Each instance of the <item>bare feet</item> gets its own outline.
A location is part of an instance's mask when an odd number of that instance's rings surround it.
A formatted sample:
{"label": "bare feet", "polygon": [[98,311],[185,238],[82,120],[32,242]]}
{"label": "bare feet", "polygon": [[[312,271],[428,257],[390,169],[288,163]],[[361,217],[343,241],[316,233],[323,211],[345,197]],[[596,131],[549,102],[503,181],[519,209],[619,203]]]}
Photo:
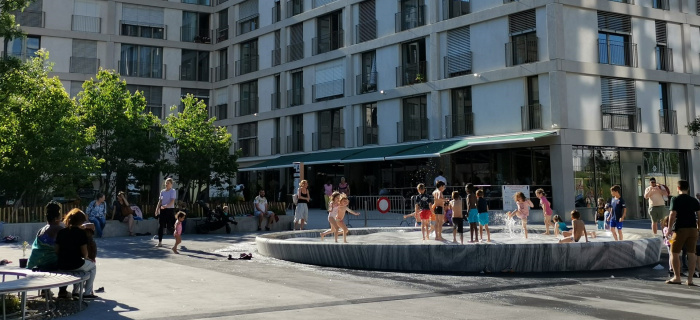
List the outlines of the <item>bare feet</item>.
{"label": "bare feet", "polygon": [[179,252],[176,247],[172,247],[172,251],[176,254],[179,254]]}

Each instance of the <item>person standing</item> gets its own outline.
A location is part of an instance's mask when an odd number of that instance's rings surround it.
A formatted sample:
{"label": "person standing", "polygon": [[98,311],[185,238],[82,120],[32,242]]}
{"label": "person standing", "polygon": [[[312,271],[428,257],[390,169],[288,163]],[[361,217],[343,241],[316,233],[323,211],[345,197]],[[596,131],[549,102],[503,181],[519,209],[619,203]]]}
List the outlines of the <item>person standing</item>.
{"label": "person standing", "polygon": [[295,212],[294,223],[294,228],[296,231],[296,225],[299,224],[300,225],[299,230],[303,230],[304,224],[306,224],[308,220],[308,204],[310,200],[308,188],[308,184],[307,180],[302,180],[299,184],[297,191],[297,204]]}
{"label": "person standing", "polygon": [[689,194],[689,183],[685,180],[678,180],[678,189],[679,195],[672,198],[670,202],[669,231],[671,247],[672,261],[672,267],[674,274],[673,278],[666,281],[667,284],[681,284],[680,259],[680,255],[681,249],[685,248],[687,253],[689,270],[686,285],[692,286],[694,273],[696,266],[696,243],[698,239],[699,222],[696,215],[700,214],[700,205],[696,199],[692,198]]}
{"label": "person standing", "polygon": [[328,210],[329,208],[329,204],[330,198],[333,193],[333,185],[331,179],[328,179],[326,183],[325,185],[324,183],[324,197],[325,209]]}
{"label": "person standing", "polygon": [[479,242],[479,230],[478,225],[479,221],[478,216],[477,199],[475,193],[475,187],[471,182],[465,186],[465,191],[467,192],[466,201],[468,215],[467,219],[470,227],[470,243],[474,243]]}
{"label": "person standing", "polygon": [[157,203],[155,215],[159,218],[158,241],[157,247],[162,247],[163,229],[170,229],[174,228],[175,212],[175,204],[177,197],[177,193],[175,189],[173,189],[173,178],[167,178],[164,183],[165,189],[161,190],[158,205]]}
{"label": "person standing", "polygon": [[445,187],[445,183],[441,181],[438,181],[435,189],[432,194],[434,201],[434,211],[436,218],[436,227],[435,231],[436,233],[435,240],[439,241],[443,241],[444,239],[442,236],[442,229],[444,221],[444,217],[445,209],[444,207],[445,203],[445,198],[443,194]]}
{"label": "person standing", "polygon": [[430,209],[433,202],[432,197],[427,195],[425,185],[421,182],[417,187],[418,194],[412,197],[412,202],[414,205],[414,213],[420,218],[421,222],[421,232],[423,240],[429,240],[430,228],[430,220],[432,213]]}
{"label": "person standing", "polygon": [[621,188],[618,184],[611,187],[611,192],[612,198],[610,203],[611,213],[608,218],[610,221],[610,229],[614,239],[617,241],[623,241],[623,236],[622,229],[627,210],[626,205],[624,200],[621,196]]}
{"label": "person standing", "polygon": [[95,200],[91,201],[86,210],[87,212],[88,220],[95,225],[96,236],[101,239],[106,223],[106,212],[107,206],[105,202],[105,195],[102,193],[98,193],[95,198]]}
{"label": "person standing", "polygon": [[447,185],[447,181],[445,177],[442,175],[444,174],[443,171],[439,170],[438,172],[438,176],[434,179],[434,184],[437,188],[437,184],[440,180],[445,186]]}
{"label": "person standing", "polygon": [[656,180],[653,176],[649,181],[650,185],[645,189],[644,198],[648,199],[649,209],[648,209],[651,221],[651,225],[653,234],[657,235],[658,225],[661,221],[668,213],[665,205],[664,196],[669,196],[670,193],[667,187],[661,184],[657,184]]}

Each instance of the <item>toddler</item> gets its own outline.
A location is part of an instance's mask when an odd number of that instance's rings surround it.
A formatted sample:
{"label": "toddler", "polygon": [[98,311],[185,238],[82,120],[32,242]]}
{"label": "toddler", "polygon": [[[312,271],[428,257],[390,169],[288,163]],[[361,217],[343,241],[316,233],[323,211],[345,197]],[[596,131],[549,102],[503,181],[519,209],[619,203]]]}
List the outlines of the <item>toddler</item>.
{"label": "toddler", "polygon": [[186,214],[185,212],[181,211],[179,211],[176,215],[175,230],[174,232],[175,244],[172,248],[172,251],[177,254],[180,252],[176,249],[181,242],[181,238],[183,222],[185,220]]}
{"label": "toddler", "polygon": [[607,211],[605,202],[603,198],[598,198],[597,201],[597,209],[595,219],[597,225],[597,229],[600,230],[604,230],[605,228],[605,223],[606,217],[605,215]]}

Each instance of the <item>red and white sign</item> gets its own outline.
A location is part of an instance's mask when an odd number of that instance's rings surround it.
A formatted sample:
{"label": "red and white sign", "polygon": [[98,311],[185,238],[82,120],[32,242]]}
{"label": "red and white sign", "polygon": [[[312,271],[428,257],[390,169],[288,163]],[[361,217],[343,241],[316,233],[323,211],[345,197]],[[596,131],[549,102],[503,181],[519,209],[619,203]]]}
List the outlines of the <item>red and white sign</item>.
{"label": "red and white sign", "polygon": [[388,213],[391,207],[390,206],[390,202],[388,198],[386,197],[382,197],[378,199],[376,204],[377,208],[380,213],[384,214]]}

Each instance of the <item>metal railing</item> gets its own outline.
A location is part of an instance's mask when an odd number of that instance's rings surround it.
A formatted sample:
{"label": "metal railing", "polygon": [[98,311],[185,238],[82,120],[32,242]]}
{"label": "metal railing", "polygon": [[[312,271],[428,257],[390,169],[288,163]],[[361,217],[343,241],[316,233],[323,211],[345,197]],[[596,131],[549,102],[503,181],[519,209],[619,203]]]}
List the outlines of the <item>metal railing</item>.
{"label": "metal railing", "polygon": [[316,132],[312,133],[312,151],[324,150],[328,149],[339,148],[343,148],[345,145],[345,132],[344,128],[334,128],[329,132]]}
{"label": "metal railing", "polygon": [[445,118],[446,135],[448,139],[449,138],[460,136],[474,135],[474,113],[468,111],[468,113],[448,115]]}
{"label": "metal railing", "polygon": [[208,44],[211,43],[211,36],[207,30],[198,30],[198,28],[190,26],[182,26],[181,31],[180,38],[182,42],[187,42],[204,43]]}
{"label": "metal railing", "polygon": [[303,133],[295,133],[297,134],[288,135],[287,138],[287,151],[288,153],[295,152],[300,152],[304,151],[304,137]]}
{"label": "metal railing", "polygon": [[260,14],[256,13],[252,15],[241,19],[236,22],[237,29],[236,30],[236,35],[241,35],[246,33],[251,32],[259,28],[259,15]]}
{"label": "metal railing", "polygon": [[258,138],[240,138],[234,145],[234,150],[241,150],[241,157],[249,157],[258,156]]}
{"label": "metal railing", "polygon": [[339,0],[313,0],[313,8],[316,8],[320,6],[326,5],[333,2],[337,1]]}
{"label": "metal railing", "polygon": [[78,57],[70,56],[70,64],[69,69],[70,73],[93,74],[97,74],[100,66],[100,61],[98,58]]}
{"label": "metal railing", "polygon": [[235,102],[235,108],[234,113],[235,117],[239,117],[253,114],[258,113],[259,109],[258,97],[253,97],[255,98],[243,99]]}
{"label": "metal railing", "polygon": [[312,85],[312,98],[314,102],[324,100],[328,100],[343,97],[344,95],[344,79],[335,80],[326,82]]}
{"label": "metal railing", "polygon": [[412,119],[414,120],[402,121],[397,122],[397,139],[398,143],[413,141],[423,140],[428,138],[428,128],[429,124],[428,119]]}
{"label": "metal railing", "polygon": [[670,10],[670,7],[669,0],[652,0],[653,9],[654,8],[664,10]]}
{"label": "metal railing", "polygon": [[442,0],[443,16],[443,20],[446,20],[450,19],[465,15],[470,13],[470,2],[459,0]]}
{"label": "metal railing", "polygon": [[357,139],[357,148],[365,145],[374,145],[378,144],[378,130],[379,132],[378,126],[360,126],[356,127]]}
{"label": "metal railing", "polygon": [[209,68],[199,69],[199,70],[194,66],[186,66],[180,65],[180,80],[187,81],[210,81],[209,76]]}
{"label": "metal railing", "polygon": [[521,110],[522,130],[525,131],[542,129],[542,109],[540,104],[534,104],[530,105],[522,106]]}
{"label": "metal railing", "polygon": [[409,11],[403,12],[397,12],[395,15],[395,31],[396,33],[414,28],[425,25],[426,23],[425,15],[426,7],[425,5],[416,7]]}
{"label": "metal railing", "polygon": [[458,76],[472,73],[472,52],[468,51],[460,54],[452,55],[448,55],[444,57],[444,77],[446,78]]}
{"label": "metal railing", "polygon": [[282,17],[281,16],[281,6],[280,2],[275,2],[274,6],[270,9],[272,9],[272,23],[275,23],[281,21]]}
{"label": "metal railing", "polygon": [[371,20],[367,21],[360,21],[355,27],[355,44],[375,39],[377,38],[377,20]]}
{"label": "metal railing", "polygon": [[304,91],[303,87],[300,88],[287,90],[287,102],[290,107],[293,106],[303,105],[304,103]]}
{"label": "metal railing", "polygon": [[146,112],[152,113],[155,116],[160,119],[164,119],[164,111],[166,107],[166,105],[165,104],[159,105],[150,105],[150,104],[146,106]]}
{"label": "metal railing", "polygon": [[401,86],[410,85],[417,83],[427,82],[427,65],[426,61],[422,61],[416,64],[407,64],[402,66],[396,67],[397,77],[396,82],[397,86]]}
{"label": "metal railing", "polygon": [[216,29],[216,41],[217,43],[228,40],[229,38],[229,26],[227,25]]}
{"label": "metal railing", "polygon": [[[125,36],[141,37],[157,39],[167,39],[167,25],[161,24],[146,23],[142,22],[137,22],[125,20],[120,20],[120,25],[119,29],[120,35]],[[149,35],[145,36],[147,32]]]}
{"label": "metal railing", "polygon": [[119,68],[119,72],[121,76],[134,77],[148,78],[165,79],[166,69],[166,64],[159,64],[132,62],[120,61],[118,62]]}
{"label": "metal railing", "polygon": [[23,27],[32,27],[45,28],[45,12],[41,11],[36,11],[26,10],[22,12],[15,12],[15,22]]}
{"label": "metal railing", "polygon": [[281,96],[279,92],[275,92],[271,94],[271,110],[276,110],[281,108]]}
{"label": "metal railing", "polygon": [[270,144],[271,152],[272,155],[279,154],[281,153],[280,146],[280,139],[275,137],[274,136],[271,140]]}
{"label": "metal railing", "polygon": [[304,12],[304,5],[303,7],[304,1],[302,0],[288,0],[286,4],[286,14],[287,18],[300,14]]}
{"label": "metal railing", "polygon": [[215,82],[222,81],[228,79],[228,72],[229,66],[230,65],[226,64],[225,65],[216,67],[214,69],[214,80]]}
{"label": "metal railing", "polygon": [[291,44],[287,46],[287,62],[289,62],[299,60],[304,58],[304,43],[302,40],[302,42]]}
{"label": "metal railing", "polygon": [[659,119],[660,129],[661,133],[678,134],[677,127],[677,123],[676,110],[662,109],[659,112]]}
{"label": "metal railing", "polygon": [[505,44],[506,64],[509,67],[522,64],[532,63],[538,61],[538,40],[539,39],[535,38],[531,40],[523,41],[509,42]]}
{"label": "metal railing", "polygon": [[[358,216],[346,213],[346,224],[351,227],[353,223],[358,224],[352,227],[361,227],[363,222],[366,228],[369,220],[391,220],[396,221],[399,225],[414,226],[402,217],[405,215],[413,213],[414,208],[410,198],[405,198],[402,196],[395,196],[391,195],[385,196],[350,196],[350,208],[360,214]],[[377,203],[380,198],[387,198],[389,202],[388,208],[378,208]],[[416,221],[413,218],[411,222]],[[388,211],[383,213],[380,211]]]}
{"label": "metal railing", "polygon": [[377,72],[369,72],[371,73],[361,74],[356,76],[356,81],[357,95],[372,92],[376,92],[378,87],[377,82],[378,76]]}
{"label": "metal railing", "polygon": [[86,32],[101,33],[101,18],[97,17],[77,15],[71,15],[71,31],[81,31]]}
{"label": "metal railing", "polygon": [[276,66],[281,64],[281,50],[280,48],[276,48],[271,51],[271,66]]}
{"label": "metal railing", "polygon": [[606,64],[637,67],[637,44],[631,43],[600,40],[598,42],[599,63]]}
{"label": "metal railing", "polygon": [[258,71],[259,66],[258,61],[259,58],[256,54],[247,58],[242,59],[235,62],[235,75],[238,76],[252,72]]}
{"label": "metal railing", "polygon": [[663,46],[656,46],[655,50],[657,65],[657,70],[673,71],[673,49]]}
{"label": "metal railing", "polygon": [[312,38],[312,46],[313,50],[312,54],[315,55],[327,52],[338,49],[344,46],[344,31],[341,29],[322,36]]}
{"label": "metal railing", "polygon": [[641,132],[641,108],[620,107],[605,105],[601,105],[602,121],[602,130]]}

